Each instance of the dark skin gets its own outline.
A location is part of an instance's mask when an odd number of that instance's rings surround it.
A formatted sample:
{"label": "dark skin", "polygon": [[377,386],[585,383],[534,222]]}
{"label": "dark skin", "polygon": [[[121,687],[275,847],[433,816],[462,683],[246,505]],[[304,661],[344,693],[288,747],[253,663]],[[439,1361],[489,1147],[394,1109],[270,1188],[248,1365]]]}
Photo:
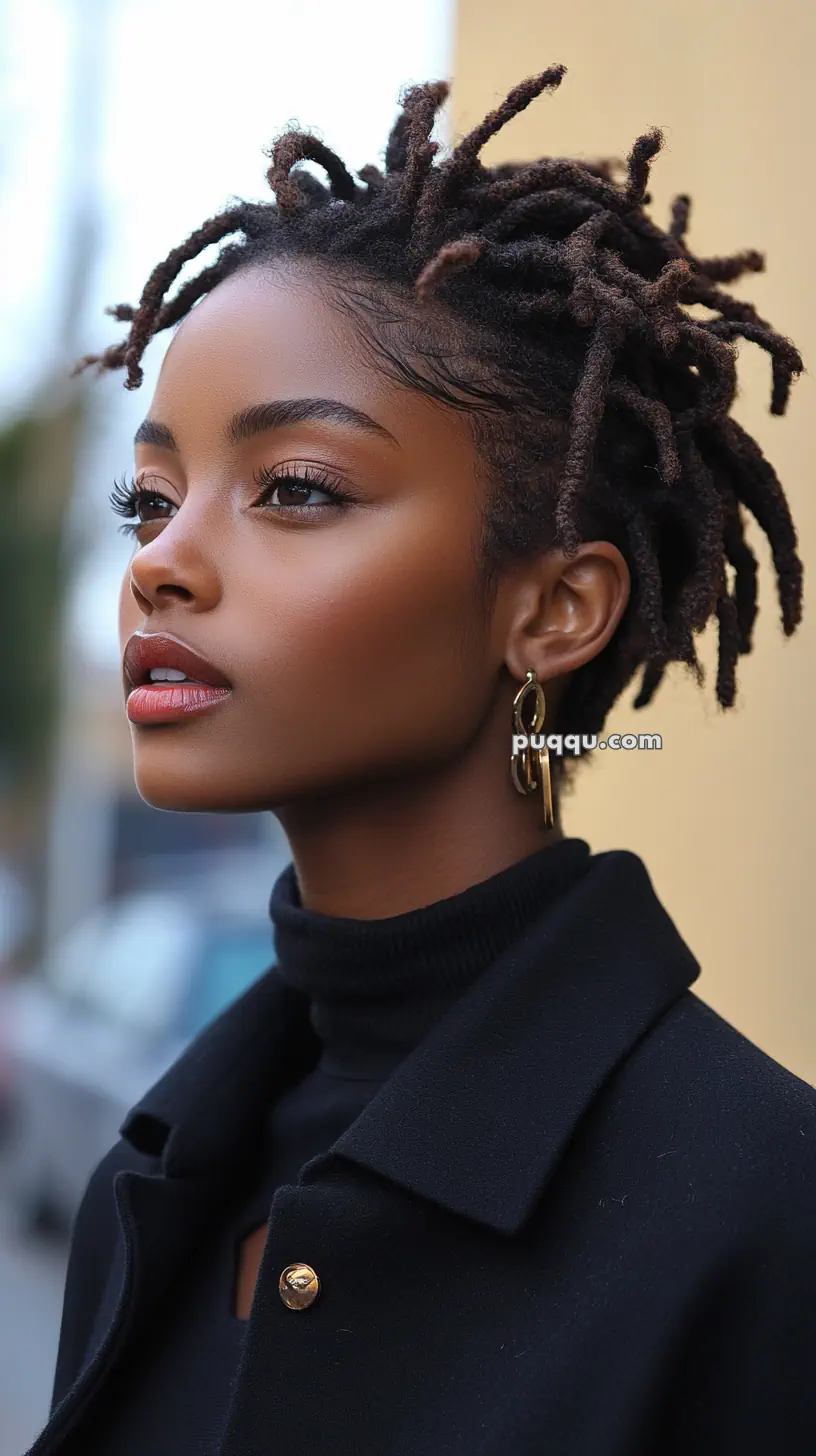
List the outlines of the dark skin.
{"label": "dark skin", "polygon": [[[455,894],[562,837],[561,824],[542,830],[540,797],[518,795],[509,776],[513,698],[532,667],[548,696],[548,722],[571,673],[603,651],[623,615],[631,588],[628,567],[618,547],[603,541],[584,543],[573,558],[551,549],[505,568],[492,595],[485,594],[477,557],[485,490],[468,417],[393,382],[363,359],[352,323],[332,306],[330,283],[310,264],[244,271],[220,284],[181,324],[166,354],[147,418],[169,428],[178,448],[155,442],[136,445],[136,479],[165,499],[146,508],[120,598],[120,647],[134,631],[174,633],[220,668],[232,683],[232,694],[212,711],[179,722],[131,726],[137,789],[148,804],[177,811],[274,812],[288,837],[304,905],[325,914],[366,918],[393,916]],[[235,444],[226,439],[226,425],[236,413],[269,400],[333,399],[364,413],[375,425],[312,419],[271,428]],[[285,468],[302,477],[306,467],[323,471],[352,500],[340,506],[315,483],[273,482],[269,504],[256,505],[263,489],[252,474]],[[265,1225],[244,1241],[235,1313],[248,1317],[266,1231]]]}

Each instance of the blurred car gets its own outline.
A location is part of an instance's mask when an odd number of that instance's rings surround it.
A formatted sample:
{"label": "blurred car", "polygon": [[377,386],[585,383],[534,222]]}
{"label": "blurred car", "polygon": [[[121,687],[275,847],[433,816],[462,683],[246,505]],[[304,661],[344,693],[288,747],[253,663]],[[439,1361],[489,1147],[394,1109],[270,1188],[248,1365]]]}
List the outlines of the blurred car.
{"label": "blurred car", "polygon": [[219,906],[196,892],[173,892],[142,891],[105,904],[72,928],[40,971],[7,988],[4,1021],[11,1075],[12,1129],[6,1175],[7,1192],[26,1227],[68,1227],[92,1170],[115,1141],[125,1113],[178,1057],[190,1040],[275,961],[270,919]]}

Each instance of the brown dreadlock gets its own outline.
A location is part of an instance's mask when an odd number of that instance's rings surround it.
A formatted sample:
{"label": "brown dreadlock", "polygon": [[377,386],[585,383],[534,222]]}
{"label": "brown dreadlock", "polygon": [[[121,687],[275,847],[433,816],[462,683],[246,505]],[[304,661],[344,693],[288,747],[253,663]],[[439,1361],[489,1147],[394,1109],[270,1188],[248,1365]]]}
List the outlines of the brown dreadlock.
{"label": "brown dreadlock", "polygon": [[[558,730],[597,733],[613,703],[640,665],[644,668],[636,708],[650,702],[670,661],[684,662],[703,681],[693,638],[715,615],[720,633],[716,695],[723,708],[735,702],[737,657],[750,651],[757,608],[757,561],[745,539],[743,508],[752,513],[770,542],[785,635],[801,621],[803,571],[790,511],[776,474],[754,441],[729,414],[736,391],[736,339],[750,340],[770,353],[772,372],[771,413],[784,414],[791,381],[803,368],[799,352],[754,310],[719,287],[765,265],[753,250],[722,258],[697,258],[686,245],[690,198],[676,197],[667,232],[645,215],[650,164],[663,143],[658,129],[637,138],[619,181],[615,162],[586,163],[560,158],[486,168],[478,159],[486,141],[545,90],[559,86],[565,70],[560,64],[524,81],[439,163],[430,133],[449,88],[441,81],[409,88],[385,149],[384,170],[369,164],[354,178],[337,155],[314,135],[288,129],[273,143],[267,177],[276,201],[264,205],[241,202],[207,221],[152,271],[137,307],[122,304],[108,311],[131,326],[125,339],[75,366],[127,370],[126,388],[142,383],[141,357],[151,336],[179,322],[199,299],[236,270],[285,257],[304,258],[330,276],[338,304],[353,313],[362,341],[402,382],[470,415],[493,488],[485,523],[484,560],[489,579],[506,557],[557,544],[572,553],[581,539],[610,539],[622,549],[632,572],[632,594],[618,631],[599,657],[573,676],[560,710]],[[166,298],[181,269],[206,247],[237,233],[244,239],[224,246],[215,262]],[[297,163],[316,162],[327,174],[328,187]],[[704,304],[710,317],[691,316],[683,305]]]}

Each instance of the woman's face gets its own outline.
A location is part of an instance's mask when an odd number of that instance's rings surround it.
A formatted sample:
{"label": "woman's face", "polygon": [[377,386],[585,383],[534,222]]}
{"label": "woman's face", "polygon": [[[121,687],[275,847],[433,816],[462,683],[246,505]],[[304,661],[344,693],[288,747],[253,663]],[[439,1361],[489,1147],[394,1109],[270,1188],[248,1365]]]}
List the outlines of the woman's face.
{"label": "woman's face", "polygon": [[[180,810],[253,811],[441,767],[473,738],[494,694],[503,654],[483,607],[478,561],[484,493],[467,417],[392,382],[364,358],[352,323],[333,307],[316,275],[290,265],[272,272],[253,269],[223,282],[187,316],[168,349],[148,415],[153,434],[136,446],[136,483],[152,493],[140,503],[141,524],[120,596],[120,638],[123,651],[132,633],[171,633],[219,668],[232,687],[215,705],[171,722],[131,723],[137,788],[153,806]],[[325,486],[336,486],[348,500],[338,503]]]}

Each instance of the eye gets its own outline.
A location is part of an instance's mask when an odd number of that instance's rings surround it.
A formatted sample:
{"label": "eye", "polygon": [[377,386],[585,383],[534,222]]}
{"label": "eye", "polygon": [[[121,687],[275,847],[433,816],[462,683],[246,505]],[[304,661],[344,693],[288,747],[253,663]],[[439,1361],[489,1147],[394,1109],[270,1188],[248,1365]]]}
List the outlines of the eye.
{"label": "eye", "polygon": [[[273,468],[261,467],[252,477],[261,488],[261,494],[253,504],[277,511],[290,513],[294,510],[305,509],[312,512],[317,508],[329,506],[342,507],[350,503],[351,498],[324,467],[305,465],[297,472],[290,466]],[[324,499],[313,499],[320,495]]]}
{"label": "eye", "polygon": [[135,534],[141,527],[154,521],[169,519],[166,515],[150,513],[160,512],[165,508],[176,509],[175,503],[156,491],[145,488],[144,480],[128,482],[127,477],[123,476],[121,481],[116,481],[108,499],[112,510],[117,514],[129,518],[134,518],[132,523],[127,522],[118,528],[124,534]]}

